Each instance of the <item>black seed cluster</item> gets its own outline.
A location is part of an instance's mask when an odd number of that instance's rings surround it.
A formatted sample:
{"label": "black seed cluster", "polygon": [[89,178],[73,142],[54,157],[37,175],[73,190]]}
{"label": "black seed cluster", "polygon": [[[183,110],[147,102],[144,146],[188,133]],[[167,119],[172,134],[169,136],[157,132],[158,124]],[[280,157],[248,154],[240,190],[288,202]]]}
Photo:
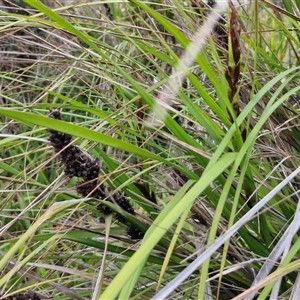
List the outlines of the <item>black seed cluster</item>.
{"label": "black seed cluster", "polygon": [[130,237],[134,240],[139,240],[143,238],[144,234],[145,233],[143,233],[138,229],[131,225],[131,226],[128,227],[127,232]]}
{"label": "black seed cluster", "polygon": [[41,299],[38,294],[34,293],[36,292],[29,291],[28,292],[17,294],[13,296],[5,297],[5,298],[0,295],[0,299],[15,300],[41,300]]}
{"label": "black seed cluster", "polygon": [[[65,168],[64,169],[65,174],[70,178],[75,177],[82,178],[82,180],[76,184],[76,191],[83,196],[91,197],[102,200],[107,198],[110,201],[115,203],[127,212],[133,215],[135,214],[134,210],[130,203],[128,198],[121,194],[116,194],[110,198],[108,197],[103,184],[99,183],[98,179],[100,171],[99,161],[91,158],[78,147],[72,144],[72,139],[71,135],[50,129],[50,135],[49,140],[55,151],[55,152],[60,154],[61,160]],[[132,239],[140,239],[143,237],[143,233],[129,224],[128,233]],[[106,215],[112,213],[111,209],[101,203],[97,208],[99,211]],[[61,120],[61,114],[59,110],[51,110],[48,116],[55,119]],[[116,216],[117,219],[125,224],[126,220],[122,217]]]}
{"label": "black seed cluster", "polygon": [[134,210],[129,201],[127,197],[125,197],[121,194],[116,194],[114,197],[115,202],[124,210],[131,214],[134,214]]}

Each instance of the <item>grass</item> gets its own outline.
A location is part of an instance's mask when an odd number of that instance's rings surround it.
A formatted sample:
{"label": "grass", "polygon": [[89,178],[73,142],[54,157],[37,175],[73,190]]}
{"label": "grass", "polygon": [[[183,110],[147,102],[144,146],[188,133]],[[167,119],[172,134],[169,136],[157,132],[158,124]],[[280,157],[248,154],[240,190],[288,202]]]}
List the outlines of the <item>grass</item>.
{"label": "grass", "polygon": [[[129,2],[118,1],[78,2],[15,1],[1,8],[2,52],[1,56],[0,165],[1,204],[0,276],[1,300],[17,295],[23,299],[44,297],[52,299],[294,299],[298,295],[299,241],[299,153],[300,149],[299,116],[299,2],[295,0],[283,1],[283,8],[263,0],[227,10],[215,29],[201,32],[202,51],[197,55],[193,49],[185,60],[187,67],[179,63],[200,27],[207,19],[210,10],[192,1],[167,1],[147,2],[134,0]],[[86,163],[99,169],[93,184],[94,191],[78,188],[90,183]],[[62,135],[68,142],[63,146],[50,139]],[[49,118],[49,111],[61,111],[61,119]],[[78,158],[66,158],[71,149],[80,154]],[[77,168],[77,176],[67,176],[71,168]],[[141,238],[134,238],[133,232]]]}

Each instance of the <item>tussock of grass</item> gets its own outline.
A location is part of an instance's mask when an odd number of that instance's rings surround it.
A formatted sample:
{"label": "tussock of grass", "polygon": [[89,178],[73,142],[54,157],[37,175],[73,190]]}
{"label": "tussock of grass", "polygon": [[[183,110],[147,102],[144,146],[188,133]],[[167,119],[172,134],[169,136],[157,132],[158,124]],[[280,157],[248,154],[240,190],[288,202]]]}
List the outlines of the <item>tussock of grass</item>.
{"label": "tussock of grass", "polygon": [[[165,1],[147,2],[134,0],[129,2],[107,1],[97,2],[75,1],[0,1],[1,46],[0,143],[1,150],[0,169],[1,208],[0,273],[1,299],[24,299],[38,297],[56,299],[253,299],[259,295],[260,299],[294,299],[298,295],[299,241],[299,153],[300,149],[299,114],[299,3],[295,0],[284,1],[282,6],[263,0],[240,6],[229,6],[203,44],[202,52],[190,60],[188,70],[181,68],[179,62],[197,31],[205,22],[214,6],[214,1]],[[145,234],[141,241],[133,239],[130,229]],[[62,114],[57,118],[48,118],[48,110]],[[157,99],[162,100],[165,114],[161,114]],[[170,82],[176,83],[177,93],[172,92],[173,87]],[[179,81],[178,70],[186,73]],[[159,107],[158,113],[153,113],[153,107]]]}

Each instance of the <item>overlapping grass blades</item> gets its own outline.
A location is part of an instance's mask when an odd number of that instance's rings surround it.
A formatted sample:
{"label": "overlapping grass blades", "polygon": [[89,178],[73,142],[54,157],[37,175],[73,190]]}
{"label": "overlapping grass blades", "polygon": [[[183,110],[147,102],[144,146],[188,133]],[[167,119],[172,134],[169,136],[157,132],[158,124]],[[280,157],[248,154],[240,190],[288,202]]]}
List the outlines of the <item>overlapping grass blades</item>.
{"label": "overlapping grass blades", "polygon": [[[65,6],[51,8],[40,1],[24,1],[27,11],[3,12],[2,30],[13,46],[9,54],[16,57],[15,65],[4,66],[0,76],[2,86],[1,95],[1,190],[3,197],[0,220],[2,228],[0,282],[6,295],[31,288],[57,299],[75,298],[114,299],[155,299],[159,298],[202,299],[206,296],[211,299],[252,299],[260,291],[260,299],[287,297],[293,299],[299,290],[297,275],[299,248],[298,228],[299,152],[299,63],[298,0],[284,1],[284,9],[264,0],[256,3],[255,10],[230,8],[224,15],[228,45],[221,44],[214,29],[191,67],[165,118],[158,128],[145,122],[151,115],[151,109],[171,76],[175,77],[174,68],[211,8],[186,1],[147,2],[133,0],[129,2],[105,1]],[[100,179],[108,186],[112,196],[120,192],[129,196],[136,215],[123,212],[112,202],[102,203],[146,233],[142,242],[131,241],[122,223],[113,217],[108,225],[101,223],[94,199],[78,199],[74,180],[66,180],[56,156],[46,141],[48,128],[71,134],[79,148],[102,161]],[[46,118],[49,109],[62,109],[66,122]],[[17,264],[8,271],[6,263],[11,259]],[[23,286],[24,276],[29,278],[33,284]],[[107,16],[100,12],[103,7],[111,11]],[[141,186],[155,193],[155,197],[142,190]],[[84,15],[95,7],[93,15]],[[97,277],[100,284],[94,289]]]}

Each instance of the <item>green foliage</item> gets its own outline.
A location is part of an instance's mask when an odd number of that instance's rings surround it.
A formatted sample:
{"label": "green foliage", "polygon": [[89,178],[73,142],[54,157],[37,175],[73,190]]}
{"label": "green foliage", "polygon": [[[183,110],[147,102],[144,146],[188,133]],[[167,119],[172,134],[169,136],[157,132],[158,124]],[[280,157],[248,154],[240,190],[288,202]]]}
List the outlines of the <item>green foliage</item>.
{"label": "green foliage", "polygon": [[[252,299],[260,292],[260,299],[293,299],[299,292],[298,276],[299,260],[299,167],[300,140],[299,33],[298,0],[283,1],[284,8],[279,8],[270,2],[262,1],[241,9],[230,8],[205,40],[204,46],[191,65],[176,94],[166,88],[171,80],[177,81],[180,60],[211,10],[192,1],[128,1],[74,2],[68,6],[62,1],[24,1],[16,1],[1,12],[1,27],[3,34],[3,60],[1,68],[0,149],[1,202],[0,285],[3,299],[30,289],[54,299],[217,299]],[[101,169],[99,180],[105,187],[106,199],[79,196],[76,192],[76,179],[65,177],[62,160],[48,141],[50,129],[71,135],[74,143],[92,158],[98,159]],[[110,200],[119,193],[127,195],[136,214],[128,213]],[[141,241],[132,239],[128,233],[129,225],[146,234]],[[158,99],[167,100],[160,108],[163,119],[152,113]],[[60,109],[63,121],[47,117],[51,109]],[[98,208],[101,203],[114,214],[106,216]]]}

